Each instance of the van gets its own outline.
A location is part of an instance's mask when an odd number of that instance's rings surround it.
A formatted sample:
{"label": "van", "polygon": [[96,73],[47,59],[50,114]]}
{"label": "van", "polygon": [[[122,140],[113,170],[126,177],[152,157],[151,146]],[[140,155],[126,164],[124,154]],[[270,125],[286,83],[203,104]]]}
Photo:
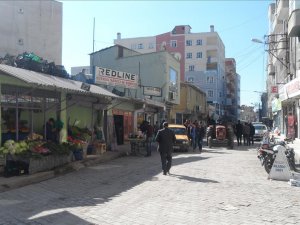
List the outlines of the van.
{"label": "van", "polygon": [[258,123],[254,122],[256,123],[252,123],[255,129],[255,133],[253,139],[256,140],[261,141],[263,139],[264,133],[266,133],[268,130],[266,125],[262,123]]}

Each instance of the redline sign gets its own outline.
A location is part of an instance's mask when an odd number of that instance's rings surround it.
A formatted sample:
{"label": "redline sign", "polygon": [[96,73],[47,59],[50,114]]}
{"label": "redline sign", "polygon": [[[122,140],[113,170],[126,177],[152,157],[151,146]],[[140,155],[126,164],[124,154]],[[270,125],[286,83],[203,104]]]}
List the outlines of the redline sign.
{"label": "redline sign", "polygon": [[138,86],[138,75],[126,72],[119,71],[107,68],[97,67],[95,69],[95,83],[98,84],[102,84],[114,86],[120,86],[128,88],[137,88]]}

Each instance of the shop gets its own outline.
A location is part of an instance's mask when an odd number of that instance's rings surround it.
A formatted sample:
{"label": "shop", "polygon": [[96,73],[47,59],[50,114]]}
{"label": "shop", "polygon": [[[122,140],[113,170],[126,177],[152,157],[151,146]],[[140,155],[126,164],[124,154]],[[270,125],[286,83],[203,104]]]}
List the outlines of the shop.
{"label": "shop", "polygon": [[299,138],[299,112],[300,100],[299,102],[300,94],[300,80],[299,78],[295,78],[295,79],[284,85],[280,90],[279,97],[280,102],[281,100],[281,114],[278,114],[278,118],[276,118],[277,120],[281,125],[281,132],[282,132],[287,136],[285,137],[293,139],[295,138]]}
{"label": "shop", "polygon": [[[41,153],[41,155],[49,156],[57,149],[68,155],[67,147],[72,148],[72,151],[82,147],[86,149],[96,140],[100,140],[104,145],[106,141],[103,130],[103,112],[119,97],[104,89],[94,85],[85,85],[81,82],[71,80],[26,70],[5,65],[0,65],[0,90],[1,122],[0,127],[1,135],[0,139],[2,154],[13,156],[19,153],[18,160],[21,156],[25,156],[33,155],[33,150],[35,150],[34,155]],[[11,151],[8,155],[7,151]]]}

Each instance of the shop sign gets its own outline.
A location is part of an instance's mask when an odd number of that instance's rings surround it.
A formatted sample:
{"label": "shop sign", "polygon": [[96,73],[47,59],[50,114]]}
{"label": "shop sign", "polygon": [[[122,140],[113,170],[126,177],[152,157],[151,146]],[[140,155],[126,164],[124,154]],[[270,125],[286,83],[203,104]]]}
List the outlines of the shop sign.
{"label": "shop sign", "polygon": [[276,112],[281,110],[282,106],[281,105],[281,100],[278,98],[274,98],[274,100],[272,102],[272,112]]}
{"label": "shop sign", "polygon": [[82,89],[86,91],[90,91],[90,85],[86,83],[82,83],[81,88]]}
{"label": "shop sign", "polygon": [[145,86],[143,88],[143,94],[145,95],[154,96],[161,97],[162,95],[162,93],[161,88],[157,87]]}
{"label": "shop sign", "polygon": [[278,86],[272,86],[271,89],[271,93],[278,93]]}
{"label": "shop sign", "polygon": [[287,84],[286,85],[286,92],[289,98],[290,97],[294,97],[298,95],[300,95],[300,90],[299,79],[297,78],[293,80]]}
{"label": "shop sign", "polygon": [[137,88],[138,86],[138,75],[131,73],[119,71],[107,68],[97,67],[95,69],[95,83],[98,84],[103,84],[113,86],[119,86],[127,88]]}

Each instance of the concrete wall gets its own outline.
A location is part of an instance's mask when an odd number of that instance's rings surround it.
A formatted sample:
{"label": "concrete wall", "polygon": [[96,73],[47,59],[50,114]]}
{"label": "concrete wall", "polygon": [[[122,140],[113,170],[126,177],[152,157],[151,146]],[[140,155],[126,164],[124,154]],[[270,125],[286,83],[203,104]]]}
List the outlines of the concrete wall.
{"label": "concrete wall", "polygon": [[50,62],[53,61],[57,64],[61,64],[62,60],[62,2],[37,0],[35,1],[0,1],[0,57],[8,53],[11,55],[17,55],[26,51],[29,52],[33,52],[42,57]]}

